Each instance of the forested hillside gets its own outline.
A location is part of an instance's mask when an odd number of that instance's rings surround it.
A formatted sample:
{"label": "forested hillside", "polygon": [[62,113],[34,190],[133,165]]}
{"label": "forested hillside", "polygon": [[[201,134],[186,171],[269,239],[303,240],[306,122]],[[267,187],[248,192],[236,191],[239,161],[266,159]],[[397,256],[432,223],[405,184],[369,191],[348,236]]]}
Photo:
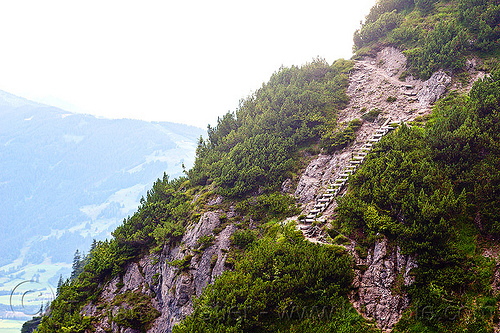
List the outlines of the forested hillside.
{"label": "forested hillside", "polygon": [[270,191],[278,189],[280,185],[292,172],[297,170],[299,160],[295,154],[298,150],[318,143],[329,144],[329,135],[336,126],[336,111],[344,107],[349,99],[345,93],[348,80],[348,73],[352,65],[349,61],[339,60],[330,66],[323,60],[317,59],[311,63],[302,67],[282,68],[272,76],[270,80],[250,98],[244,101],[235,113],[228,113],[218,120],[216,127],[208,127],[208,140],[199,143],[195,165],[189,173],[189,179],[196,185],[202,185],[213,182],[221,195],[232,197],[241,197],[255,191]]}
{"label": "forested hillside", "polygon": [[490,61],[484,62],[486,66],[497,65],[497,58],[500,45],[500,4],[494,0],[458,0],[454,1],[424,0],[381,0],[371,10],[362,26],[354,35],[354,49],[357,55],[368,54],[384,45],[396,46],[404,50],[410,66],[410,73],[419,76],[424,79],[429,78],[433,72],[441,68],[461,71],[465,65],[466,56],[474,53],[486,56]]}
{"label": "forested hillside", "polygon": [[[260,89],[208,129],[208,138],[199,142],[194,166],[183,178],[158,180],[142,201],[138,211],[113,232],[114,239],[98,243],[89,254],[79,276],[64,282],[37,332],[89,332],[94,328],[116,332],[127,327],[137,333],[166,331],[183,332],[376,332],[381,328],[399,332],[493,332],[499,323],[499,307],[500,199],[500,72],[498,68],[500,4],[496,1],[476,0],[441,1],[382,0],[373,8],[354,37],[355,60],[339,60],[330,65],[319,58],[300,67],[280,68]],[[338,174],[346,157],[352,160],[354,147],[375,130],[375,124],[386,124],[393,115],[372,105],[372,110],[349,104],[347,92],[357,58],[380,67],[374,60],[385,47],[397,47],[407,56],[406,71],[397,79],[385,76],[405,92],[414,88],[403,81],[410,76],[426,80],[437,70],[447,71],[454,83],[428,114],[408,113],[399,127],[375,143],[334,203],[338,206],[311,224],[326,235],[323,241],[304,236],[299,226],[308,203],[298,204],[292,193],[301,179],[312,178],[322,156],[329,159]],[[387,287],[388,293],[403,300],[398,309],[385,308],[373,318],[357,296],[361,279],[374,270],[373,265],[354,264],[360,259],[373,260],[378,255],[382,272],[369,283]],[[389,97],[384,103],[419,103],[417,92],[409,98]],[[472,76],[466,65],[467,60],[476,63],[474,70],[486,75],[472,85]],[[399,316],[396,326],[381,326],[386,316]],[[384,294],[368,295],[376,306]],[[382,85],[365,93],[383,95]],[[413,267],[393,267],[405,265],[404,257],[416,262]],[[324,190],[316,184],[318,196]]]}
{"label": "forested hillside", "polygon": [[[237,200],[236,210],[240,213],[231,221],[240,227],[233,237],[235,249],[231,255],[236,262],[239,256],[246,254],[243,250],[252,248],[257,236],[262,233],[266,235],[261,241],[273,247],[282,244],[270,252],[256,249],[255,256],[264,255],[263,260],[284,260],[279,265],[294,265],[290,260],[303,252],[318,256],[314,267],[315,273],[301,266],[285,268],[281,274],[286,277],[292,272],[304,274],[292,289],[301,288],[302,280],[316,281],[315,275],[325,275],[326,298],[322,302],[339,295],[344,302],[350,279],[348,259],[343,249],[327,249],[319,253],[300,236],[295,235],[296,241],[290,241],[285,234],[296,235],[289,227],[278,233],[275,224],[285,217],[298,213],[293,198],[275,192],[284,180],[299,170],[304,149],[317,150],[319,142],[327,142],[327,133],[336,128],[335,113],[344,106],[348,99],[345,92],[351,62],[341,60],[331,65],[319,59],[301,67],[283,68],[273,75],[271,80],[241,105],[235,114],[229,113],[222,117],[215,128],[209,127],[209,138],[199,143],[195,165],[189,172],[188,176],[170,180],[167,176],[157,181],[142,201],[138,211],[113,232],[114,238],[107,242],[99,242],[89,255],[88,261],[79,277],[63,284],[59,291],[60,296],[53,304],[50,316],[44,317],[39,332],[50,332],[67,327],[80,332],[92,326],[92,318],[82,318],[79,310],[86,302],[99,300],[98,286],[113,277],[122,274],[125,266],[129,261],[151,251],[161,251],[166,244],[175,244],[207,208],[207,200],[217,193]],[[145,329],[151,323],[143,322],[145,313],[134,313],[128,322],[132,327]],[[190,256],[173,264],[180,267],[189,266]],[[299,298],[307,296],[311,305],[317,304],[312,290]],[[285,257],[271,255],[273,251],[288,251]],[[256,225],[249,230],[249,219],[261,221]],[[328,281],[336,281],[338,276],[344,276],[337,282],[338,286],[329,286]],[[338,261],[332,261],[329,254],[340,257]],[[329,268],[325,271],[321,268],[328,262]],[[279,300],[270,289],[270,297]],[[74,300],[70,307],[65,298]],[[273,239],[284,238],[276,244]],[[354,315],[354,322],[361,320]],[[251,322],[249,327],[254,327],[256,323]],[[206,240],[210,246],[211,239]]]}

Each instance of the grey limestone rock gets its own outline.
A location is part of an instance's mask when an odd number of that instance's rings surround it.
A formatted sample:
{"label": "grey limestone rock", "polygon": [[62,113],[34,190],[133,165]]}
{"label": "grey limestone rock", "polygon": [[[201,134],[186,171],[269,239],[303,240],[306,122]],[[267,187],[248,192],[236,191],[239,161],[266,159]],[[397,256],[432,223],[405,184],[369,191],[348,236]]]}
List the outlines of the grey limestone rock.
{"label": "grey limestone rock", "polygon": [[[214,229],[222,224],[219,217],[223,212],[206,212],[201,217],[199,222],[189,227],[179,244],[172,246],[166,245],[161,253],[145,255],[137,262],[129,263],[122,277],[123,285],[119,291],[117,287],[120,277],[116,277],[104,285],[99,301],[111,304],[116,296],[126,291],[132,291],[142,293],[150,296],[153,305],[161,314],[153,323],[147,333],[171,332],[174,325],[178,323],[193,311],[193,297],[199,296],[207,285],[213,282],[216,277],[222,274],[225,268],[224,264],[227,257],[226,249],[230,248],[230,238],[235,230],[234,225],[228,225],[214,237],[213,243],[200,253],[193,251],[199,247],[198,239],[203,236],[214,234]],[[100,319],[94,328],[96,332],[131,333],[138,332],[130,328],[120,327],[115,323],[109,320],[106,313],[101,313],[95,304],[86,304],[82,310],[82,314],[89,316],[95,316]],[[187,255],[192,255],[189,269],[182,272],[168,263],[185,257]],[[116,314],[119,310],[119,306],[112,306],[111,314]]]}
{"label": "grey limestone rock", "polygon": [[432,75],[428,80],[424,82],[423,88],[417,93],[417,98],[421,105],[425,105],[428,106],[434,103],[445,93],[448,86],[451,82],[451,77],[442,70],[439,70]]}
{"label": "grey limestone rock", "polygon": [[337,159],[333,156],[320,154],[320,155],[311,161],[302,175],[297,186],[295,193],[295,197],[297,197],[299,203],[307,203],[313,201],[321,188],[326,185],[327,181],[331,178],[334,167]]}
{"label": "grey limestone rock", "polygon": [[380,67],[385,70],[387,74],[391,77],[396,77],[400,75],[406,68],[406,57],[402,53],[402,52],[397,49],[393,47],[386,47],[377,54],[377,60],[376,64]]}
{"label": "grey limestone rock", "polygon": [[351,300],[355,308],[366,317],[374,319],[378,327],[384,330],[390,330],[399,320],[403,312],[409,305],[409,298],[403,292],[401,288],[403,286],[412,284],[414,279],[410,272],[412,268],[417,266],[414,257],[402,255],[399,247],[394,247],[391,252],[388,249],[388,243],[387,238],[383,237],[375,242],[375,244],[366,258],[360,258],[354,249],[356,244],[354,242],[347,248],[355,259],[357,266],[366,268],[366,270],[356,270],[356,274],[353,285],[354,291],[351,295]]}

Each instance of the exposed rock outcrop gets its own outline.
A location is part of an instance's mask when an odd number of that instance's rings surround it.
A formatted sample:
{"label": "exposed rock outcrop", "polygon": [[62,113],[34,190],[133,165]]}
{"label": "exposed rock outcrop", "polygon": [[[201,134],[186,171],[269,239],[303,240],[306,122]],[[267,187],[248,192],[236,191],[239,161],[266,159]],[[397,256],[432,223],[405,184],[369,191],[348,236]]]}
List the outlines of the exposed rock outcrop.
{"label": "exposed rock outcrop", "polygon": [[451,82],[451,77],[442,70],[439,70],[432,75],[427,81],[425,81],[423,86],[417,94],[417,98],[420,104],[424,106],[428,106],[435,103],[446,91]]}
{"label": "exposed rock outcrop", "polygon": [[[130,263],[121,277],[116,277],[104,286],[98,303],[85,306],[82,311],[86,315],[98,316],[99,321],[95,332],[125,332],[132,333],[137,331],[130,328],[121,327],[112,319],[125,304],[114,305],[117,295],[123,294],[130,291],[150,298],[152,305],[160,314],[148,331],[149,333],[170,332],[173,326],[179,322],[193,311],[192,298],[201,294],[206,285],[213,282],[216,277],[223,273],[227,256],[226,250],[230,248],[230,238],[235,230],[234,225],[228,225],[214,237],[212,244],[199,253],[195,250],[200,247],[198,240],[203,236],[213,235],[216,228],[221,229],[220,212],[206,212],[200,219],[198,223],[188,228],[180,243],[172,247],[167,246],[158,254],[146,255],[137,262]],[[183,271],[168,263],[185,258],[190,260],[189,268]],[[101,310],[103,306],[108,306],[109,315]]]}
{"label": "exposed rock outcrop", "polygon": [[388,76],[398,78],[406,69],[406,57],[397,49],[393,47],[387,47],[377,54],[375,62],[378,66],[386,72]]}
{"label": "exposed rock outcrop", "polygon": [[299,180],[295,193],[299,203],[306,204],[314,200],[317,195],[318,190],[325,185],[332,176],[336,161],[335,156],[326,155],[320,154],[319,156],[311,161],[303,173]]}
{"label": "exposed rock outcrop", "polygon": [[430,112],[430,108],[446,91],[452,80],[450,76],[442,70],[436,72],[425,82],[410,75],[403,78],[402,74],[406,72],[406,58],[398,49],[391,47],[386,47],[373,58],[364,58],[356,63],[350,78],[350,82],[347,92],[351,99],[348,107],[340,119],[346,121],[359,117],[365,112],[377,108],[382,111],[382,116],[386,114],[404,121],[413,119],[418,115]]}
{"label": "exposed rock outcrop", "polygon": [[390,330],[399,320],[403,312],[409,305],[409,300],[403,291],[403,287],[411,285],[415,280],[410,271],[417,266],[416,261],[413,257],[402,255],[399,246],[389,250],[387,238],[383,237],[376,241],[373,249],[370,249],[366,257],[362,258],[359,253],[355,249],[356,244],[352,242],[348,249],[354,258],[357,268],[353,285],[354,290],[350,298],[355,308],[366,317],[374,319],[378,327],[385,330]]}

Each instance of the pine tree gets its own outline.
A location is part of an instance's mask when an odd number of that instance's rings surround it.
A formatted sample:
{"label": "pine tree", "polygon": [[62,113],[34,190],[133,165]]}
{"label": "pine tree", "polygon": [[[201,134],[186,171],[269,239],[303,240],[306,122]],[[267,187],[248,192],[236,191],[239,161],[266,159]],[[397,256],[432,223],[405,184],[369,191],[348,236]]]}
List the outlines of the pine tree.
{"label": "pine tree", "polygon": [[89,255],[91,255],[93,251],[94,251],[97,246],[97,242],[95,238],[94,238],[90,247]]}
{"label": "pine tree", "polygon": [[77,249],[75,253],[72,267],[71,280],[74,280],[79,274],[81,258],[81,255],[78,249]]}
{"label": "pine tree", "polygon": [[61,274],[59,279],[58,281],[56,293],[56,297],[59,296],[60,290],[61,286],[62,288],[63,281],[62,274]]}

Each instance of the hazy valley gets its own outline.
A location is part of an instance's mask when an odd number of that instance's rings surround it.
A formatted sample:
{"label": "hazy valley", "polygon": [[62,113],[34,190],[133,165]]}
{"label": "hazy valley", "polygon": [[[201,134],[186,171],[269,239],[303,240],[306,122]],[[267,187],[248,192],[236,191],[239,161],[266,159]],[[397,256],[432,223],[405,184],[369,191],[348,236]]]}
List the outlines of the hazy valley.
{"label": "hazy valley", "polygon": [[182,164],[189,168],[193,164],[196,143],[205,132],[195,127],[171,123],[156,123],[124,119],[120,120],[100,119],[90,115],[74,114],[52,107],[32,102],[5,92],[0,92],[0,195],[0,233],[2,237],[0,244],[0,317],[13,317],[9,304],[10,291],[20,282],[31,279],[48,283],[55,289],[61,273],[65,279],[69,276],[75,250],[88,251],[93,239],[102,240],[108,238],[117,225],[136,210],[142,197],[157,178],[163,178],[164,171],[172,177],[182,175]]}

